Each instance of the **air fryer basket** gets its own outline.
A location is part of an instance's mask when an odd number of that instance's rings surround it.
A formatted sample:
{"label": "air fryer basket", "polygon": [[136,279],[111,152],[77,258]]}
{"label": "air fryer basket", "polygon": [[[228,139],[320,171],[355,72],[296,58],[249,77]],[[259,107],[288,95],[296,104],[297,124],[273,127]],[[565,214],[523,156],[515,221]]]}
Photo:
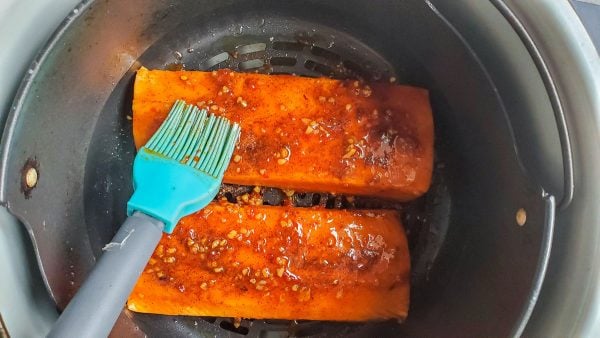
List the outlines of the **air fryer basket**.
{"label": "air fryer basket", "polygon": [[[228,318],[204,318],[143,315],[124,310],[114,331],[116,336],[143,334],[150,336],[180,335],[277,337],[284,336],[460,336],[465,332],[477,336],[504,336],[515,332],[529,313],[547,256],[554,205],[553,195],[562,195],[562,165],[541,170],[540,157],[524,159],[521,152],[529,154],[521,135],[535,134],[543,123],[544,141],[532,141],[540,150],[560,145],[560,134],[550,108],[543,122],[526,116],[533,113],[516,101],[513,93],[504,91],[511,83],[510,76],[496,80],[475,50],[430,1],[367,2],[363,1],[181,1],[137,0],[125,2],[91,2],[82,4],[59,33],[25,83],[11,120],[10,151],[4,164],[2,199],[30,230],[47,286],[60,308],[64,307],[126,215],[124,207],[131,192],[131,164],[135,153],[131,133],[131,105],[133,76],[138,67],[199,70],[230,68],[237,70],[384,81],[395,78],[397,82],[430,88],[436,132],[436,161],[433,185],[429,193],[417,201],[400,205],[375,199],[358,202],[377,207],[401,208],[410,243],[412,263],[411,308],[406,322],[341,323],[243,320],[240,328],[235,328]],[[328,207],[354,207],[339,196],[307,194],[293,196],[298,207],[320,203]],[[41,176],[35,190],[23,193],[20,183],[24,163],[34,163]],[[528,216],[524,226],[517,225],[514,214],[522,208]]]}

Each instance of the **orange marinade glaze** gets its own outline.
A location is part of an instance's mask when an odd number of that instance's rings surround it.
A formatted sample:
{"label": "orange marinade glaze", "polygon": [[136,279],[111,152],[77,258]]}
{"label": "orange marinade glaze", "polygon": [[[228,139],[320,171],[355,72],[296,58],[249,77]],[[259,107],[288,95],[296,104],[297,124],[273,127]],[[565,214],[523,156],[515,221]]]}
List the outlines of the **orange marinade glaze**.
{"label": "orange marinade glaze", "polygon": [[165,118],[175,100],[181,99],[240,123],[242,134],[231,164],[225,174],[224,183],[267,186],[307,191],[318,191],[387,197],[399,200],[411,200],[425,193],[430,185],[433,161],[433,120],[427,91],[421,88],[379,83],[367,85],[357,81],[342,81],[325,78],[309,78],[286,75],[267,75],[220,70],[215,72],[149,70],[142,67],[137,73],[134,89],[133,112],[134,139],[137,147],[144,145]]}
{"label": "orange marinade glaze", "polygon": [[238,205],[216,201],[200,212],[182,219],[172,235],[164,236],[127,302],[129,309],[134,311],[159,314],[283,319],[306,319],[344,321],[359,321],[390,318],[405,319],[409,304],[409,276],[410,264],[406,238],[396,212],[379,210],[335,210],[327,209]]}

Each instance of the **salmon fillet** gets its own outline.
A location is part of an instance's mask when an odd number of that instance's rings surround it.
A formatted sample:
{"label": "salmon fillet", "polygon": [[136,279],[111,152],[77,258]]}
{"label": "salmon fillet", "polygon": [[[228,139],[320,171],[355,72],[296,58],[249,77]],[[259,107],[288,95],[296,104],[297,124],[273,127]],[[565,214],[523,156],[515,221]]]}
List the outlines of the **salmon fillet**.
{"label": "salmon fillet", "polygon": [[357,321],[392,318],[405,319],[409,304],[409,280],[410,264],[407,243],[403,228],[395,211],[373,210],[346,210],[242,205],[219,202],[214,202],[200,212],[184,218],[171,235],[164,235],[130,297],[127,306],[132,311],[154,314],[312,320]]}
{"label": "salmon fillet", "polygon": [[137,147],[143,146],[165,118],[175,100],[182,99],[241,124],[242,134],[231,163],[223,178],[226,183],[267,186],[305,191],[314,191],[386,197],[404,201],[413,199],[425,193],[430,186],[433,162],[433,120],[427,91],[420,88],[389,84],[366,84],[356,81],[342,81],[325,78],[310,78],[287,75],[267,75],[220,70],[215,72],[149,70],[141,67],[135,79],[133,103],[133,133]]}

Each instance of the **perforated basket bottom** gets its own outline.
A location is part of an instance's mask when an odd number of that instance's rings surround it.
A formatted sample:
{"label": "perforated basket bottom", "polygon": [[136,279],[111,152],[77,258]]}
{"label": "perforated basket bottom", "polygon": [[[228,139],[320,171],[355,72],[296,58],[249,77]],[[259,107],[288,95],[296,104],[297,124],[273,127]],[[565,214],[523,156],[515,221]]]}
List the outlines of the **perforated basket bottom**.
{"label": "perforated basket bottom", "polygon": [[[388,61],[367,45],[343,32],[327,26],[288,17],[268,16],[248,13],[237,17],[225,18],[193,25],[184,25],[175,32],[168,34],[149,48],[139,60],[139,64],[151,69],[164,69],[211,70],[226,68],[244,72],[256,72],[270,74],[293,74],[312,77],[325,76],[342,79],[359,79],[367,81],[406,81],[401,70],[394,69]],[[233,318],[214,318],[153,315],[130,313],[134,321],[144,333],[152,337],[175,336],[263,337],[354,336],[397,336],[399,322],[392,320],[383,322],[351,323],[308,321],[262,320],[243,319],[238,327],[233,326]],[[447,190],[443,181],[440,166],[436,166],[432,189],[427,195],[413,202],[402,204],[375,198],[358,198],[351,204],[345,196],[297,191],[292,198],[293,204],[299,207],[321,205],[327,208],[392,208],[401,210],[411,249],[412,268],[411,283],[414,289],[425,278],[441,244],[441,238],[432,241],[432,234],[443,235],[446,223],[432,221],[442,219],[447,207]],[[240,194],[252,188],[224,185],[218,198],[225,197],[232,201]],[[278,189],[264,189],[265,204],[277,205],[281,202],[282,194]]]}

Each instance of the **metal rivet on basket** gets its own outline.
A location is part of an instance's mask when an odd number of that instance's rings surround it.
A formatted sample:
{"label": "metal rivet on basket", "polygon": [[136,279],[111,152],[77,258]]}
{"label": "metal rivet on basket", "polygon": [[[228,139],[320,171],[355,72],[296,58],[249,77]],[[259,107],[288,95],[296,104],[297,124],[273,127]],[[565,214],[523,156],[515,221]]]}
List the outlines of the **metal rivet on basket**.
{"label": "metal rivet on basket", "polygon": [[521,226],[525,225],[527,218],[526,210],[522,208],[521,208],[517,210],[516,215],[516,221],[519,226]]}
{"label": "metal rivet on basket", "polygon": [[36,187],[40,177],[39,172],[39,166],[38,161],[32,158],[29,158],[24,165],[21,171],[21,189],[26,199],[30,197],[31,191]]}
{"label": "metal rivet on basket", "polygon": [[38,176],[37,171],[35,168],[31,167],[26,171],[25,176],[25,182],[27,186],[27,187],[32,188],[37,184]]}

